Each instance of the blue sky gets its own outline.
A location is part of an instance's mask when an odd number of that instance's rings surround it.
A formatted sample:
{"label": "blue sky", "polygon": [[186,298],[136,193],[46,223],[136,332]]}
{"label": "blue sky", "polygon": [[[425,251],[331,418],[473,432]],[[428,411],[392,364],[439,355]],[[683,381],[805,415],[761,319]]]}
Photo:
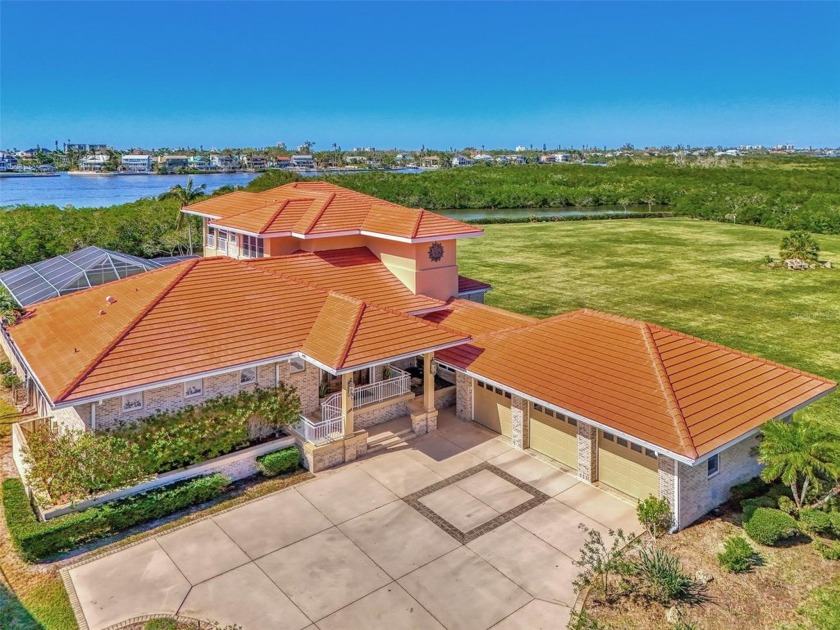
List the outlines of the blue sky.
{"label": "blue sky", "polygon": [[189,145],[209,147],[258,146],[315,140],[317,149],[332,145],[390,147],[541,146],[684,144],[703,145],[792,142],[802,146],[840,146],[840,2],[702,3],[411,3],[125,2],[53,3],[4,1],[0,6],[0,146],[21,148],[67,141],[150,147]]}

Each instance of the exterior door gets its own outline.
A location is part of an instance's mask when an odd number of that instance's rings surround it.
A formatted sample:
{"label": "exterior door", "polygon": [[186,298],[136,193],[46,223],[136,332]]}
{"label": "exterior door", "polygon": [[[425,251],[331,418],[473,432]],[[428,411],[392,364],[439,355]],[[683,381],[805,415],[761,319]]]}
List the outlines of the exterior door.
{"label": "exterior door", "polygon": [[506,437],[511,437],[511,403],[510,394],[481,381],[476,381],[474,389],[474,402],[473,419],[477,422]]}
{"label": "exterior door", "polygon": [[603,431],[598,431],[598,481],[634,498],[643,499],[650,495],[658,496],[658,461],[653,451],[629,442],[623,438]]}
{"label": "exterior door", "polygon": [[578,461],[577,422],[571,418],[567,418],[562,414],[556,413],[541,406],[532,404],[530,412],[530,448],[547,456],[573,469],[577,469]]}

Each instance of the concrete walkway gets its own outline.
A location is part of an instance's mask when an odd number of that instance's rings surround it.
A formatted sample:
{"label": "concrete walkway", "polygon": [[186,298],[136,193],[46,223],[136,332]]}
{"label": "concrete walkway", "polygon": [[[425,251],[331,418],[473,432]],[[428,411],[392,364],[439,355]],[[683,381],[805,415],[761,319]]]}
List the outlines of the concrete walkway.
{"label": "concrete walkway", "polygon": [[571,584],[577,572],[572,563],[584,539],[578,523],[601,530],[636,527],[633,506],[527,454],[511,449],[501,438],[474,424],[458,421],[448,409],[440,415],[438,431],[412,441],[407,449],[383,452],[321,475],[315,479],[68,570],[79,604],[82,626],[98,630],[131,618],[159,612],[239,625],[245,630],[442,628],[461,629],[564,628],[575,597]]}

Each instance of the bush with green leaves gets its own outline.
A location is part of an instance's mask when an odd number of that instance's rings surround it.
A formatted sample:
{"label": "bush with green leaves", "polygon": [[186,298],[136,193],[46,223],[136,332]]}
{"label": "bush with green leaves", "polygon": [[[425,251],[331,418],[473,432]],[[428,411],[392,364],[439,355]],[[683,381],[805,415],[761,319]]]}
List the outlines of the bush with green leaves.
{"label": "bush with green leaves", "polygon": [[29,469],[28,481],[41,505],[53,505],[86,499],[95,494],[141,481],[149,472],[143,467],[140,446],[119,437],[82,431],[64,431],[48,426],[40,426],[28,434],[23,459]]}
{"label": "bush with green leaves", "polygon": [[2,379],[0,379],[1,384],[8,389],[13,389],[19,387],[22,383],[20,377],[13,373],[8,373],[3,375],[2,374]]}
{"label": "bush with green leaves", "polygon": [[288,473],[295,471],[299,467],[300,461],[300,453],[296,446],[292,446],[287,448],[268,453],[257,458],[256,462],[259,469],[265,476],[270,477]]}
{"label": "bush with green leaves", "polygon": [[824,559],[832,561],[840,560],[840,540],[836,540],[828,544],[821,541],[814,541],[813,545],[817,551]]}
{"label": "bush with green leaves", "polygon": [[690,600],[695,596],[696,585],[691,577],[684,573],[681,563],[676,557],[657,547],[651,547],[640,551],[637,563],[638,573],[646,585],[650,595],[653,599],[663,604],[667,604],[673,601]]}
{"label": "bush with green leaves", "polygon": [[783,260],[792,259],[798,259],[807,262],[815,262],[819,259],[820,247],[816,240],[810,233],[803,231],[796,231],[790,233],[783,237],[780,248],[780,256]]}
{"label": "bush with green leaves", "polygon": [[585,533],[586,537],[580,552],[580,559],[572,562],[581,569],[573,584],[575,591],[579,592],[588,587],[596,587],[606,600],[610,600],[616,590],[614,581],[635,573],[635,565],[629,553],[640,545],[639,537],[625,533],[621,530],[609,530],[608,535],[611,543],[608,544],[600,532],[580,524],[579,529]]}
{"label": "bush with green leaves", "polygon": [[141,523],[165,517],[188,507],[206,502],[220,495],[231,482],[223,475],[217,474],[194,478],[77,512],[72,513],[42,522],[38,521],[33,511],[25,487],[19,478],[8,478],[3,483],[3,507],[8,528],[14,545],[22,557],[29,562],[35,562],[75,548],[85,543],[106,537]]}
{"label": "bush with green leaves", "polygon": [[278,387],[269,389],[257,388],[252,391],[243,391],[234,396],[220,396],[207,400],[202,404],[154,414],[134,424],[122,426],[113,433],[138,445],[143,456],[145,470],[153,472],[165,472],[198,463],[246,447],[254,437],[268,431],[277,431],[297,420],[301,411],[300,399],[295,389],[282,383]]}
{"label": "bush with green leaves", "polygon": [[756,563],[757,559],[757,555],[746,539],[740,536],[732,536],[724,541],[724,550],[718,554],[718,559],[721,566],[727,571],[733,573],[739,573],[749,571]]}
{"label": "bush with green leaves", "polygon": [[12,367],[10,362],[8,361],[0,361],[0,375],[4,375],[8,374],[12,371]]}
{"label": "bush with green leaves", "polygon": [[801,530],[809,534],[817,534],[828,535],[833,533],[832,520],[831,515],[828,513],[816,508],[803,508],[799,513],[799,523]]}
{"label": "bush with green leaves", "polygon": [[766,507],[759,507],[753,511],[749,518],[744,524],[744,530],[753,540],[763,545],[772,546],[777,544],[781,541],[796,535],[799,531],[798,524],[793,517],[779,510]]}
{"label": "bush with green leaves", "polygon": [[768,489],[768,484],[759,477],[754,477],[746,482],[732,486],[730,489],[730,499],[735,502],[740,504],[743,500],[756,497],[764,493]]}
{"label": "bush with green leaves", "polygon": [[653,539],[660,537],[670,530],[673,524],[673,516],[670,505],[665,499],[651,495],[637,504],[636,511],[639,522]]}
{"label": "bush with green leaves", "polygon": [[743,512],[743,521],[746,522],[751,518],[756,509],[761,508],[777,508],[777,502],[771,498],[766,496],[760,496],[741,501],[741,508]]}

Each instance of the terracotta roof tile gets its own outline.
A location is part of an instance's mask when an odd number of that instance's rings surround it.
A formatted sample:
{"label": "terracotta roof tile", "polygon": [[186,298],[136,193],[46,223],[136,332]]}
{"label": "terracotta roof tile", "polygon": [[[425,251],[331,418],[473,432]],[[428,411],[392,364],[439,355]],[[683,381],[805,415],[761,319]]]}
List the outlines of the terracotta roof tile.
{"label": "terracotta roof tile", "polygon": [[[707,454],[736,437],[835,388],[836,383],[654,325],[588,310],[583,310],[517,327],[483,334],[475,323],[471,323],[474,342],[437,353],[441,360],[485,378],[690,459]],[[467,323],[465,315],[436,313],[428,316],[457,326],[457,316]]]}
{"label": "terracotta roof tile", "polygon": [[[213,225],[254,233],[274,233],[288,231],[307,236],[315,236],[336,233],[359,233],[363,231],[392,238],[413,239],[448,238],[479,235],[484,232],[481,228],[423,210],[408,208],[324,182],[297,182],[258,193],[240,191],[218,196],[186,207],[184,211],[214,218]],[[290,202],[272,221],[271,216],[285,200]]]}
{"label": "terracotta roof tile", "polygon": [[460,294],[479,291],[487,291],[493,288],[490,284],[475,280],[459,274],[458,281],[458,293]]}
{"label": "terracotta roof tile", "polygon": [[480,303],[454,297],[447,302],[447,308],[438,310],[423,316],[429,321],[445,325],[450,328],[462,331],[472,336],[483,335],[487,333],[524,326],[540,321],[534,318],[493,307]]}

